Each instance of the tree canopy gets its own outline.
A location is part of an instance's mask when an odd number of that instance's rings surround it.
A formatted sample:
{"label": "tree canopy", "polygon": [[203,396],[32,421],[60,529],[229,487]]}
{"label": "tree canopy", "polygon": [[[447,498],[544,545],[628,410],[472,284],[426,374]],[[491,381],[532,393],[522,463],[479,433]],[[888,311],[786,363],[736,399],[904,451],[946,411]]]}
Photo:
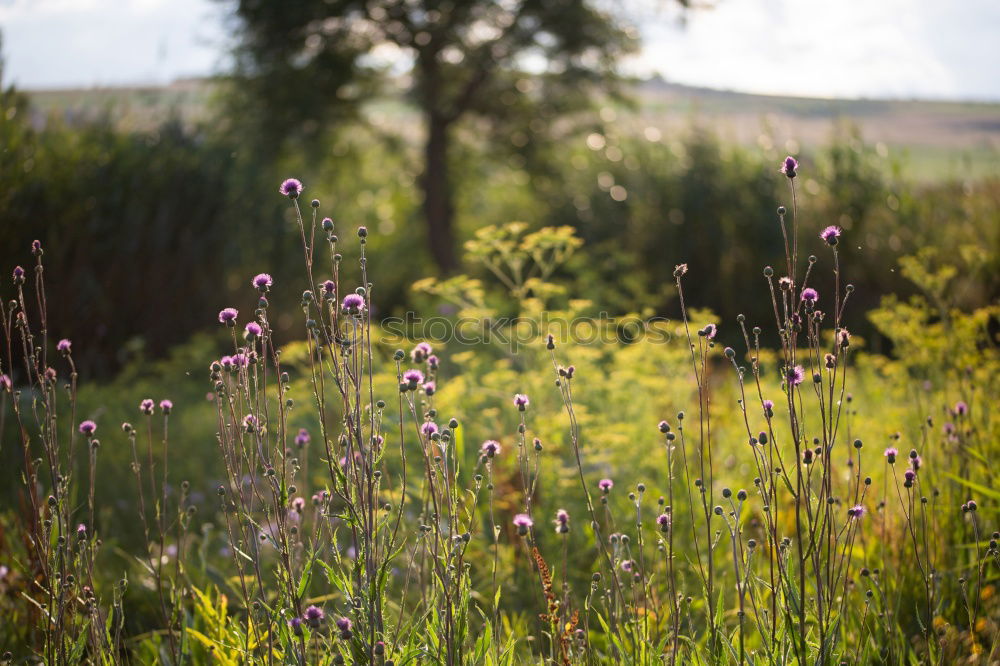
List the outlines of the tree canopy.
{"label": "tree canopy", "polygon": [[453,198],[448,159],[454,123],[473,115],[501,124],[526,114],[539,121],[530,124],[531,133],[543,135],[557,116],[580,107],[598,90],[608,90],[616,81],[616,67],[621,57],[638,47],[638,32],[594,0],[296,0],[237,0],[235,7],[239,44],[236,50],[237,76],[244,93],[253,99],[246,112],[257,119],[262,137],[276,140],[318,134],[324,127],[358,116],[361,105],[384,90],[381,84],[393,73],[422,115],[424,142],[421,188],[431,256],[444,272],[456,268]]}

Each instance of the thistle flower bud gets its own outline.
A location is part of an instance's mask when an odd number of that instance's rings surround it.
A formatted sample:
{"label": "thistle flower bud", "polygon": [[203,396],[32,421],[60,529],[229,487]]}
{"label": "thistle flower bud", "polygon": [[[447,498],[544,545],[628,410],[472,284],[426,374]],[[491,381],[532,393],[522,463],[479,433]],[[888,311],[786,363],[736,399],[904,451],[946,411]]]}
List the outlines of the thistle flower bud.
{"label": "thistle flower bud", "polygon": [[796,171],[798,164],[796,160],[791,156],[787,156],[783,162],[780,172],[790,179],[794,179],[797,175]]}

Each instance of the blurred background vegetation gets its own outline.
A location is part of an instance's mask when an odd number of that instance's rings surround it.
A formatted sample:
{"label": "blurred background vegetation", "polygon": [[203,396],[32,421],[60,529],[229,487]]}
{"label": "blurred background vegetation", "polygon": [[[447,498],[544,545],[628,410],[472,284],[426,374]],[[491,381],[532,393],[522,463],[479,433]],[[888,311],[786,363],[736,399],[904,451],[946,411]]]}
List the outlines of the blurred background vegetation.
{"label": "blurred background vegetation", "polygon": [[[245,140],[248,131],[226,109],[227,81],[189,83],[177,90],[26,94],[8,89],[1,98],[0,252],[5,270],[29,261],[27,247],[37,237],[59,271],[50,276],[53,331],[89,342],[77,352],[85,375],[110,378],[133,359],[162,358],[210,323],[258,271],[276,275],[275,303],[283,307],[278,335],[291,336],[299,285],[294,224],[273,184],[292,174],[306,182],[305,198],[321,198],[320,214],[333,216],[343,234],[364,223],[371,230],[372,264],[382,314],[399,314],[413,306],[412,281],[439,272],[429,250],[418,182],[422,168],[419,113],[398,96],[374,99],[357,121],[334,125],[309,152],[293,142],[265,157]],[[754,143],[724,138],[726,112],[717,106],[703,114],[683,108],[702,93],[646,84],[630,88],[630,103],[603,100],[565,120],[559,137],[536,142],[514,132],[502,153],[471,126],[462,127],[450,159],[458,244],[484,225],[520,220],[532,226],[571,225],[585,241],[585,248],[563,272],[572,292],[586,294],[612,315],[637,311],[675,317],[671,272],[678,261],[710,269],[714,278],[691,284],[691,302],[715,308],[723,319],[768,312],[766,294],[746,294],[731,286],[759,275],[762,264],[778,262],[782,249],[774,242],[775,202],[787,200],[787,187],[773,166],[797,143],[787,128],[769,128],[764,110]],[[912,148],[919,159],[907,158],[907,147],[865,142],[860,123],[835,118],[802,151],[803,221],[811,225],[839,224],[847,230],[851,250],[843,252],[844,270],[857,287],[850,326],[869,336],[876,350],[884,343],[862,316],[884,293],[914,293],[898,273],[898,259],[930,244],[964,267],[955,291],[966,309],[992,302],[1000,295],[1000,267],[981,250],[1000,246],[1000,179],[987,152],[938,155]],[[806,251],[819,251],[819,240],[805,238]]]}
{"label": "blurred background vegetation", "polygon": [[[679,260],[711,271],[713,278],[690,285],[692,305],[713,307],[724,320],[770,312],[766,294],[750,295],[732,287],[779,260],[782,251],[769,232],[775,224],[775,201],[787,199],[787,186],[774,167],[787,152],[802,161],[803,224],[844,226],[852,251],[843,253],[844,269],[857,288],[847,324],[882,349],[885,343],[863,315],[885,293],[914,293],[898,273],[898,259],[929,245],[963,266],[955,291],[965,309],[992,303],[1000,294],[1000,266],[988,250],[1000,246],[1000,156],[995,148],[1000,104],[779,98],[707,90],[622,78],[615,65],[640,45],[627,7],[612,15],[583,0],[518,3],[515,9],[494,3],[318,2],[282,3],[242,0],[226,4],[234,39],[233,70],[226,77],[178,82],[170,87],[22,93],[7,86],[0,98],[0,258],[7,269],[25,261],[29,242],[40,239],[60,273],[50,279],[53,331],[89,341],[77,358],[85,375],[110,379],[131,361],[163,358],[201,329],[261,270],[277,275],[278,336],[293,336],[298,254],[292,219],[273,185],[292,175],[306,182],[305,200],[318,197],[343,234],[362,224],[371,228],[372,266],[381,314],[399,314],[415,306],[410,286],[417,278],[460,272],[459,248],[479,227],[519,220],[533,227],[570,225],[586,245],[560,277],[613,316],[629,312],[676,316],[670,271]],[[388,49],[410,67],[389,67],[370,55]],[[805,252],[817,251],[819,239],[808,237]]]}

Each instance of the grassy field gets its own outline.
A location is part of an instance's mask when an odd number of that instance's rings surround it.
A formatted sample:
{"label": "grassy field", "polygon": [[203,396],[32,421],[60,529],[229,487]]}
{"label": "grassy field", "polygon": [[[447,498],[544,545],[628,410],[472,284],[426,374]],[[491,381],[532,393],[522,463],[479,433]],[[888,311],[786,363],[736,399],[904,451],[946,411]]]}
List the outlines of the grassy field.
{"label": "grassy field", "polygon": [[[2,515],[0,583],[0,644],[18,659],[79,663],[511,664],[899,664],[994,663],[1000,634],[998,473],[993,462],[1000,433],[996,305],[965,313],[951,307],[954,268],[932,266],[928,256],[903,261],[903,272],[925,295],[903,303],[890,296],[868,316],[896,344],[896,359],[870,353],[838,323],[853,291],[838,259],[851,251],[849,232],[781,219],[769,232],[774,241],[821,233],[831,241],[816,262],[788,253],[785,265],[742,277],[730,287],[774,292],[774,319],[721,321],[707,309],[684,307],[684,287],[713,273],[671,254],[680,317],[605,321],[585,294],[564,294],[553,272],[581,247],[571,228],[483,227],[467,246],[468,263],[490,266],[496,280],[425,279],[414,287],[429,297],[436,324],[405,328],[374,319],[365,250],[373,231],[300,218],[300,238],[317,237],[296,273],[248,276],[242,296],[219,304],[218,329],[156,364],[139,362],[105,387],[78,383],[72,361],[87,339],[58,342],[44,334],[40,284],[14,271],[14,299],[4,306],[6,346],[2,400],[4,455],[29,479]],[[277,341],[269,320],[272,289],[283,281],[304,289],[298,339]],[[758,343],[764,329],[780,341],[772,350]],[[341,261],[338,250],[361,249],[357,260]]]}

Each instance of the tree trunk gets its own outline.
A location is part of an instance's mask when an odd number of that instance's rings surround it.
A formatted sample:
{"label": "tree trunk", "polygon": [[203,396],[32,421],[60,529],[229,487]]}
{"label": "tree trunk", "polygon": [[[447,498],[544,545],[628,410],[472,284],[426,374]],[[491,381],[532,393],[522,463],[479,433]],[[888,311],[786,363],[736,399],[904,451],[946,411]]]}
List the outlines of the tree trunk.
{"label": "tree trunk", "polygon": [[427,134],[425,148],[425,170],[420,181],[424,196],[423,209],[428,231],[428,240],[430,253],[442,274],[452,273],[457,267],[455,250],[454,211],[448,168],[449,126],[451,121],[432,112],[427,115]]}

